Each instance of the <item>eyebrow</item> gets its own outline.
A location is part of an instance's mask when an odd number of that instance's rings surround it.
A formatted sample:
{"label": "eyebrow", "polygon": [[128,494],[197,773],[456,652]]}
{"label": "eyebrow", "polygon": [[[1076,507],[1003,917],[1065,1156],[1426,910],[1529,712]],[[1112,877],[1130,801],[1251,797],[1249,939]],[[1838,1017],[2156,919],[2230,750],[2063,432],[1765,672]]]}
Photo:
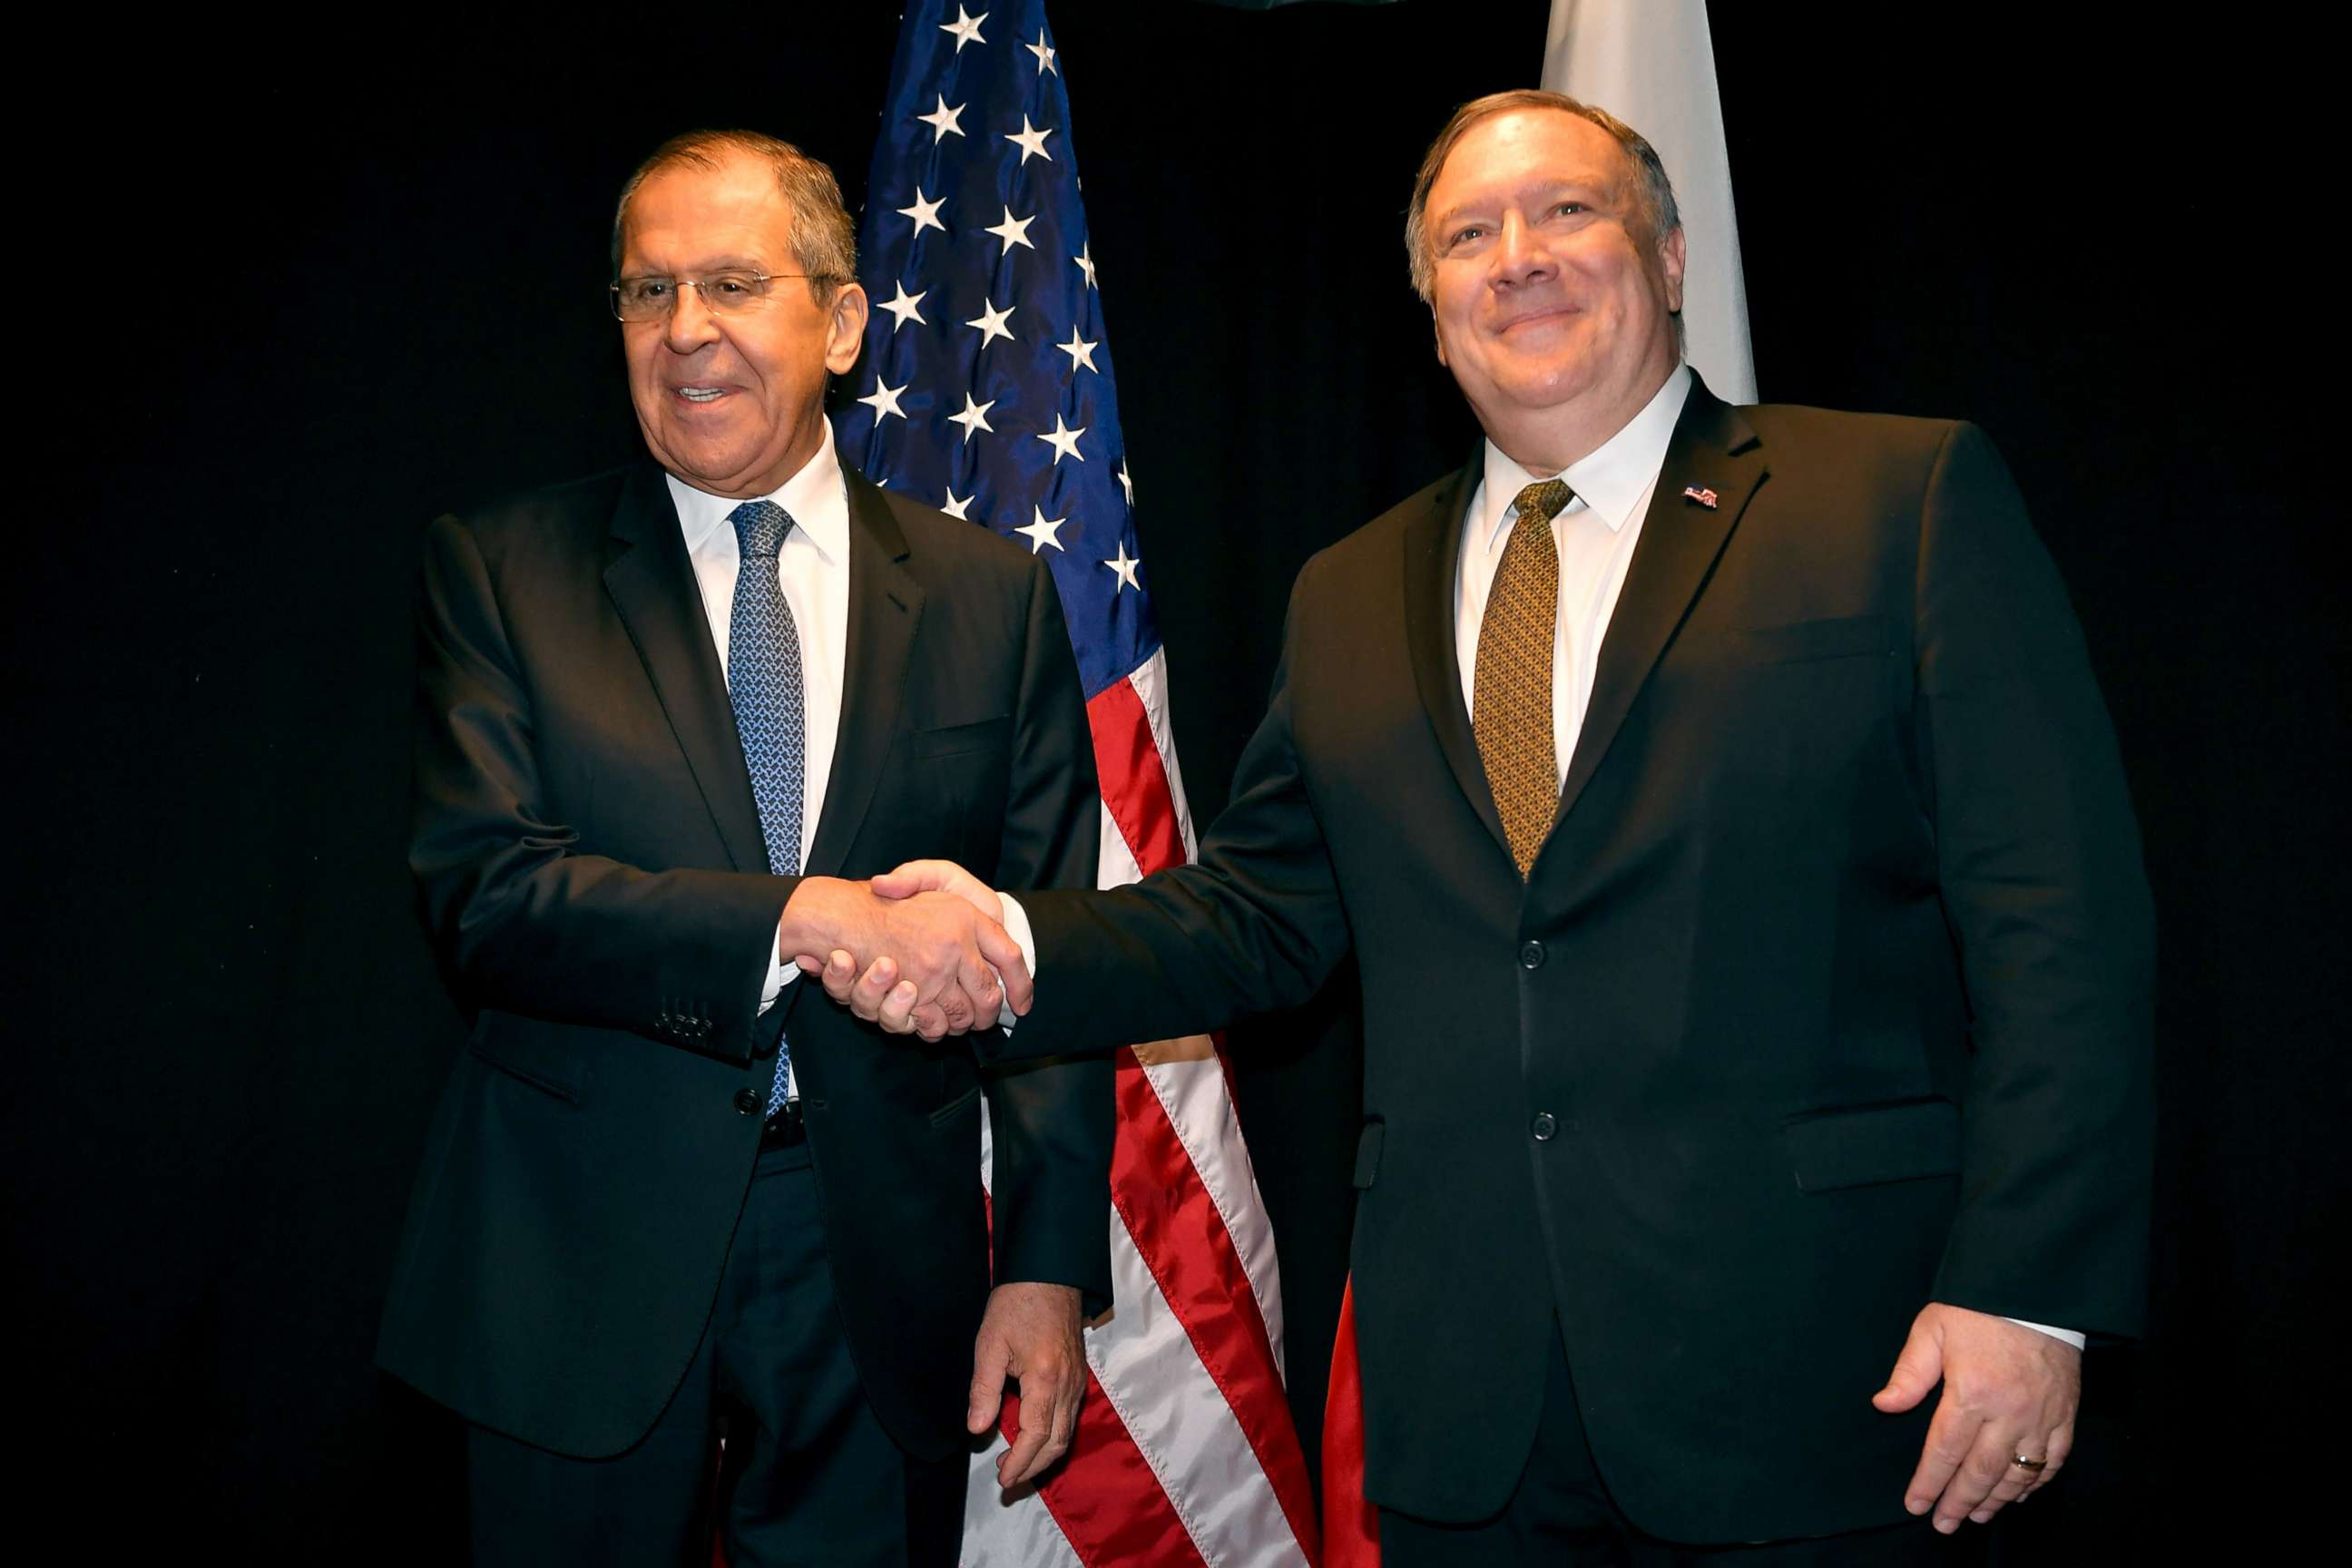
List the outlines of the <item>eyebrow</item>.
{"label": "eyebrow", "polygon": [[[1528,189],[1545,193],[1540,199],[1547,200],[1563,193],[1587,194],[1603,200],[1615,199],[1620,193],[1617,185],[1609,180],[1592,174],[1568,174],[1540,177],[1519,190],[1513,191],[1495,205],[1518,200]],[[1490,203],[1484,202],[1462,203],[1432,214],[1429,220],[1433,229],[1442,230],[1489,209]]]}
{"label": "eyebrow", "polygon": [[1471,216],[1486,210],[1484,205],[1457,204],[1453,206],[1430,215],[1428,222],[1433,231],[1443,231],[1453,227]]}
{"label": "eyebrow", "polygon": [[696,266],[684,268],[661,268],[639,275],[644,276],[674,276],[682,271],[689,273],[767,272],[766,264],[742,257],[730,256],[709,259]]}

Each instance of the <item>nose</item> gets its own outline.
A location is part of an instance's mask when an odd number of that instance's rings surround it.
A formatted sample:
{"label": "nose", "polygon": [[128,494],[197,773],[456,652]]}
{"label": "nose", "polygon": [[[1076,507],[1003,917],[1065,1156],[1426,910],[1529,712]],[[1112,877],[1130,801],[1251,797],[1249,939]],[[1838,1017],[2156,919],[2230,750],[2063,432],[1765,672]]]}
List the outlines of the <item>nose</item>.
{"label": "nose", "polygon": [[668,347],[680,354],[690,353],[719,337],[714,316],[704,301],[700,288],[689,282],[680,282],[673,297],[672,309],[667,321],[665,336]]}
{"label": "nose", "polygon": [[1557,265],[1544,235],[1516,211],[1505,214],[1493,254],[1495,281],[1499,285],[1511,286],[1549,277]]}

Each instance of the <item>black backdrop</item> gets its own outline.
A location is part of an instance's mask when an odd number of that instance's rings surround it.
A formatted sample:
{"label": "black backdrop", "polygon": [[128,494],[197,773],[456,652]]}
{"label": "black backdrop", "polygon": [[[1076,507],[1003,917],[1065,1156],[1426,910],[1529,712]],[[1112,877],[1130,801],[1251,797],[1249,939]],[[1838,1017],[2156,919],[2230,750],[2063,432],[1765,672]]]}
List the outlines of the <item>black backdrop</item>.
{"label": "black backdrop", "polygon": [[[8,659],[18,890],[10,914],[7,1131],[10,1250],[31,1398],[10,1401],[45,1482],[26,1508],[108,1557],[212,1539],[252,1560],[440,1557],[456,1513],[446,1425],[369,1366],[374,1321],[425,1115],[457,1038],[415,924],[402,863],[410,584],[422,521],[453,503],[625,460],[636,445],[600,292],[610,196],[636,156],[689,123],[749,123],[801,140],[861,193],[896,8],[861,4],[657,14],[547,37],[457,15],[328,47],[213,31],[138,39],[142,64],[88,73],[91,37],[22,58],[81,100],[18,135],[18,521]],[[2162,917],[2160,1201],[2151,1342],[2092,1357],[2086,1440],[2074,1478],[2001,1533],[2012,1562],[2227,1521],[2251,1541],[2334,1372],[2317,1280],[2341,1243],[2344,1005],[2335,973],[2341,629],[2319,551],[2344,509],[2295,342],[2327,305],[2305,298],[2305,180],[2284,156],[2312,128],[2264,107],[2295,65],[2290,42],[2058,36],[2048,7],[1955,7],[1927,30],[1718,3],[1714,19],[1761,384],[1773,399],[1976,417],[2004,447],[2074,592],[2123,738]],[[1306,555],[1465,455],[1473,437],[1402,279],[1398,221],[1417,152],[1455,100],[1535,78],[1548,7],[1539,0],[1235,11],[1067,3],[1055,15],[1124,403],[1143,544],[1171,666],[1175,723],[1197,816],[1213,815],[1263,696],[1289,578]],[[1242,1111],[1282,1237],[1297,1397],[1311,1430],[1341,1269],[1354,1058],[1342,1007],[1251,1028],[1238,1043]]]}

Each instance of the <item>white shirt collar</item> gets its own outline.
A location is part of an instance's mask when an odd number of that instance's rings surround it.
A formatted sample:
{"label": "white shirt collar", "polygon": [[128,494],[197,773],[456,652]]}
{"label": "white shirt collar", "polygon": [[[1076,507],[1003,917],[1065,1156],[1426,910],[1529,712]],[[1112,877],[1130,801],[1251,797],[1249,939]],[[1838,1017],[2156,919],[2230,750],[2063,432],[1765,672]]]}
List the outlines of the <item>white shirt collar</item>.
{"label": "white shirt collar", "polygon": [[[1678,365],[1642,410],[1606,442],[1560,474],[1577,496],[1612,532],[1621,531],[1662,470],[1667,448],[1693,381],[1686,365]],[[1485,443],[1483,503],[1472,539],[1476,549],[1490,551],[1519,490],[1539,479],[1506,455],[1489,439]]]}
{"label": "white shirt collar", "polygon": [[[847,560],[848,529],[845,481],[828,432],[810,459],[789,480],[764,498],[782,507],[827,563],[838,564]],[[742,501],[705,492],[665,473],[688,552],[697,554],[716,542],[715,534],[724,528],[730,551],[736,548],[730,515]]]}

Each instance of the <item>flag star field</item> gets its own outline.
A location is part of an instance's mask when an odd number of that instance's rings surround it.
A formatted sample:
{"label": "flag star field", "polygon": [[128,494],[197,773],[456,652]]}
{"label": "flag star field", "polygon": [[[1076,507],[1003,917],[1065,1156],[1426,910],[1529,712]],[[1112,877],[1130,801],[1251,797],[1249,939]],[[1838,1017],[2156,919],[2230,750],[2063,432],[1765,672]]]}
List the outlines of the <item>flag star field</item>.
{"label": "flag star field", "polygon": [[[1052,41],[1034,7],[996,6],[997,16],[957,6],[951,21],[903,32],[872,169],[861,236],[861,280],[874,304],[852,401],[835,418],[842,451],[876,482],[990,528],[1048,561],[1070,625],[1087,697],[1134,673],[1160,647],[1139,540],[1097,278],[1080,200],[1067,99]],[[1037,19],[1024,37],[1010,31],[1014,9]]]}

